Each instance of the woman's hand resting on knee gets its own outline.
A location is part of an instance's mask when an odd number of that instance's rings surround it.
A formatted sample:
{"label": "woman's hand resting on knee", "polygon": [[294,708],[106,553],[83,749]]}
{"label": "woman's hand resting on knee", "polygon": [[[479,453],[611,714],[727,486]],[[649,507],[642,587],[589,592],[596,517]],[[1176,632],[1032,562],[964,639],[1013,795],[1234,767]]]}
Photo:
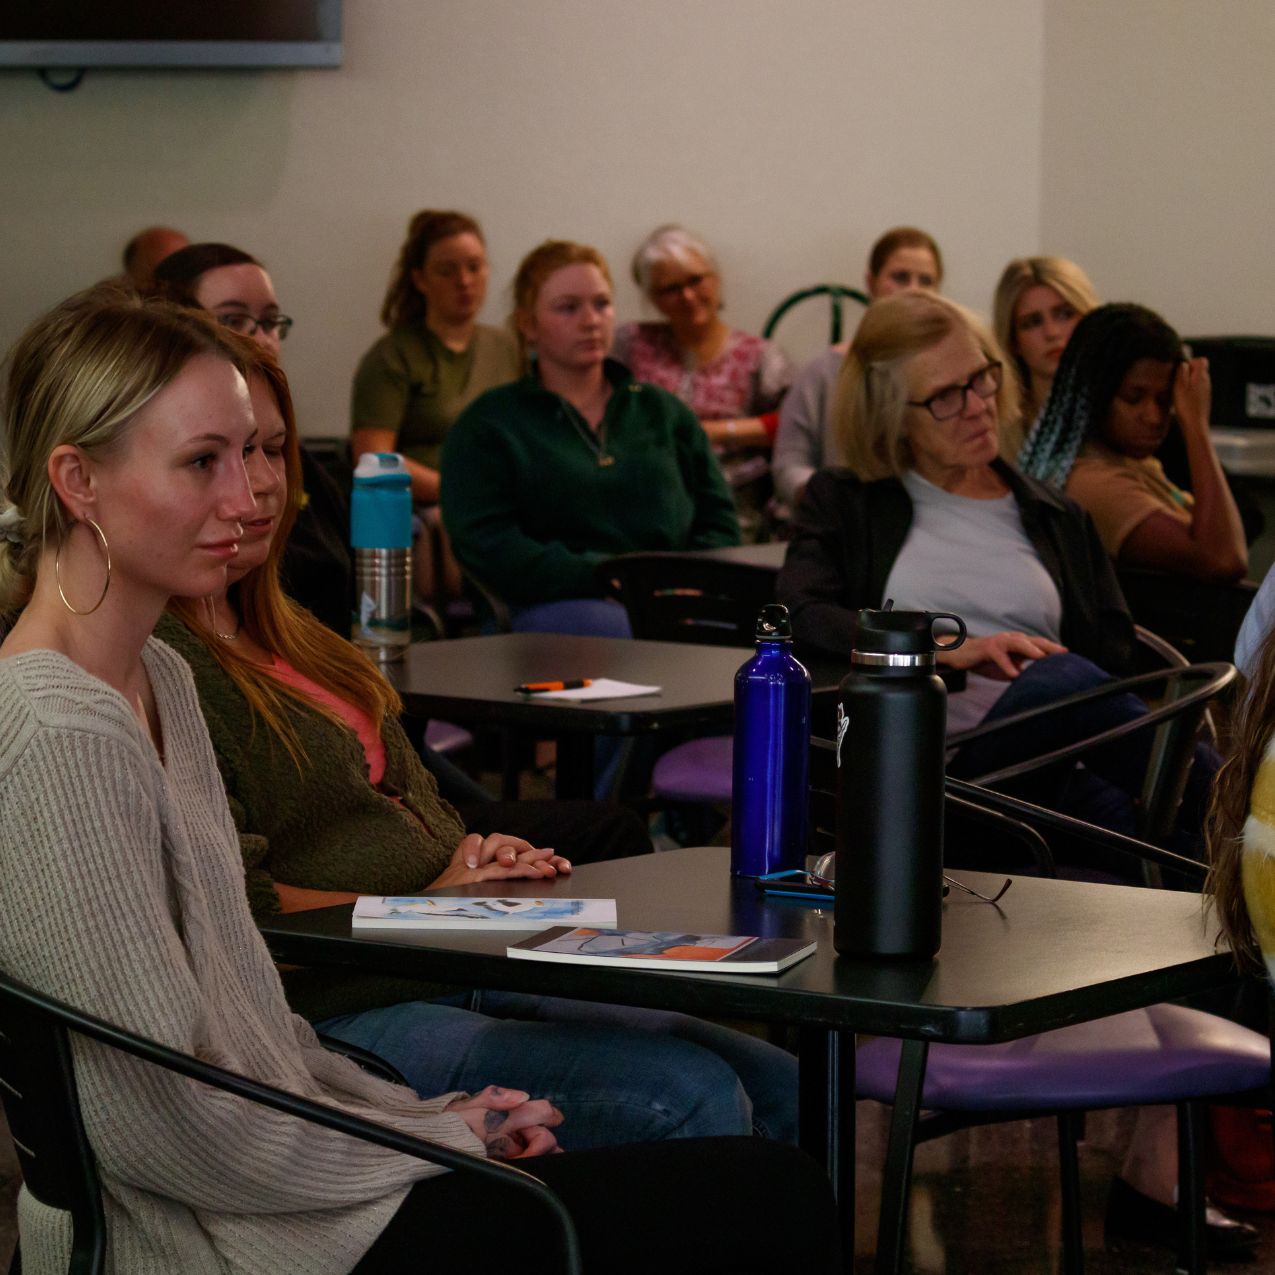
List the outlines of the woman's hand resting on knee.
{"label": "woman's hand resting on knee", "polygon": [[513,878],[553,879],[560,873],[570,873],[570,860],[555,854],[551,848],[536,848],[523,839],[496,832],[485,837],[473,832],[463,838],[454,852],[448,866],[427,888],[433,888]]}
{"label": "woman's hand resting on knee", "polygon": [[999,680],[1013,680],[1018,676],[1024,663],[1050,655],[1065,653],[1067,648],[1053,641],[1016,631],[1003,631],[988,636],[967,638],[961,646],[950,651],[938,647],[937,660],[950,667],[964,670]]}
{"label": "woman's hand resting on knee", "polygon": [[456,1099],[445,1110],[459,1114],[485,1146],[488,1158],[510,1160],[561,1152],[551,1128],[562,1124],[563,1113],[546,1100],[532,1100],[526,1092],[492,1085],[474,1095]]}

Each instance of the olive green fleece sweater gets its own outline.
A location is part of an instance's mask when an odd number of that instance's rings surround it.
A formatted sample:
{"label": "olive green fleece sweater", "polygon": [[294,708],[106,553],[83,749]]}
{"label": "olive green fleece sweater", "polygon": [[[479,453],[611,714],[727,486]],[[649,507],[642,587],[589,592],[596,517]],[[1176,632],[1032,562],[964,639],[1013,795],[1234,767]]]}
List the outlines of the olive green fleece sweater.
{"label": "olive green fleece sweater", "polygon": [[[439,794],[433,776],[423,767],[397,721],[386,721],[382,731],[387,769],[379,791],[370,785],[365,754],[355,733],[320,711],[289,700],[288,716],[308,759],[299,767],[262,720],[254,720],[249,703],[201,638],[172,616],[164,615],[155,634],[183,656],[191,669],[242,849],[250,907],[258,923],[280,911],[274,881],[305,888],[375,894],[419,893],[442,872],[466,830],[456,812]],[[377,975],[338,974],[327,970],[296,970],[283,976],[291,1007],[312,1021],[390,1004],[440,995],[456,989]]]}

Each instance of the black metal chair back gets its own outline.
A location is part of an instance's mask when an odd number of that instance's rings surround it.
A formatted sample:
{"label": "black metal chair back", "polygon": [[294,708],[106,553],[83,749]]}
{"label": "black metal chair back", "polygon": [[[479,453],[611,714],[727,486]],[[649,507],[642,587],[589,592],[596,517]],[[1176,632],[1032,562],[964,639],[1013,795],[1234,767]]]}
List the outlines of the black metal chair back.
{"label": "black metal chair back", "polygon": [[[963,866],[976,866],[990,871],[1018,870],[1023,863],[1035,875],[1054,877],[1058,875],[1051,848],[1038,831],[1014,816],[949,789],[945,795],[944,856],[959,859]],[[837,779],[836,746],[832,740],[812,738],[810,762],[809,853],[818,856],[836,849],[836,801]],[[970,863],[970,857],[976,855],[980,862]]]}
{"label": "black metal chair back", "polygon": [[93,1017],[0,974],[0,1090],[28,1190],[43,1203],[72,1212],[76,1243],[68,1269],[69,1275],[94,1275],[103,1270],[107,1239],[98,1177],[80,1116],[68,1032],[75,1033],[213,1087],[341,1133],[480,1179],[483,1187],[519,1191],[535,1200],[546,1216],[546,1242],[561,1254],[561,1269],[569,1275],[580,1272],[579,1246],[571,1218],[557,1196],[541,1181],[521,1169],[408,1135],[392,1127],[356,1117],[211,1065]]}
{"label": "black metal chair back", "polygon": [[747,647],[753,645],[758,611],[774,599],[777,573],[767,567],[706,558],[694,554],[650,552],[625,555],[608,560],[599,567],[599,577],[615,584],[635,638],[714,645]]}
{"label": "black metal chair back", "polygon": [[59,1021],[19,1001],[0,995],[0,1094],[27,1190],[42,1204],[72,1215],[73,1243],[68,1275],[96,1275],[105,1269],[106,1231],[95,1160],[82,1123],[67,1031]]}
{"label": "black metal chair back", "polygon": [[1228,661],[1232,659],[1238,631],[1256,593],[1257,585],[1249,579],[1227,584],[1199,581],[1171,573],[1140,568],[1118,567],[1117,575],[1131,613],[1136,622],[1163,636],[1193,662]]}
{"label": "black metal chair back", "polygon": [[830,302],[830,345],[836,345],[842,338],[844,300],[850,299],[866,307],[871,299],[861,290],[846,285],[834,284],[819,284],[799,290],[780,302],[765,322],[762,333],[764,338],[770,339],[781,320],[792,308],[809,299],[826,295]]}

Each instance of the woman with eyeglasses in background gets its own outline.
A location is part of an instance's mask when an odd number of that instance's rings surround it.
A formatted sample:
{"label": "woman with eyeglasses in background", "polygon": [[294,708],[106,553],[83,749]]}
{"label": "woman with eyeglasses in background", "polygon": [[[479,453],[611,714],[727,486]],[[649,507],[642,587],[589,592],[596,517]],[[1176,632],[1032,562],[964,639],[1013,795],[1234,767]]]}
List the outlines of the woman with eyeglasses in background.
{"label": "woman with eyeglasses in background", "polygon": [[[271,278],[258,260],[241,249],[221,243],[201,243],[188,246],[166,257],[155,270],[155,292],[181,305],[209,311],[220,324],[255,341],[277,358],[295,320],[281,313]],[[280,571],[287,592],[336,633],[349,636],[353,589],[352,563],[348,546],[349,499],[313,457],[301,449],[302,495],[298,502],[298,513]]]}
{"label": "woman with eyeglasses in background", "polygon": [[764,494],[750,486],[767,472],[764,455],[769,452],[778,426],[778,407],[792,378],[792,367],[783,352],[771,341],[730,326],[722,318],[722,283],[716,256],[705,241],[677,224],[661,225],[646,238],[635,252],[630,269],[636,285],[665,321],[624,323],[615,332],[613,354],[640,381],[655,384],[679,397],[693,411],[721,459],[724,472],[736,494],[747,537],[748,523],[754,523]]}
{"label": "woman with eyeglasses in background", "polygon": [[[971,636],[960,648],[938,654],[939,663],[967,671],[967,689],[948,700],[949,734],[1055,700],[1130,672],[1134,648],[1133,624],[1108,559],[1086,515],[1073,503],[1020,472],[1001,454],[1004,430],[1018,421],[1016,384],[993,337],[971,313],[943,297],[906,292],[874,303],[861,322],[841,372],[838,427],[849,468],[821,470],[812,477],[793,524],[793,536],[778,586],[778,599],[790,606],[795,636],[804,646],[845,657],[855,645],[856,611],[894,601],[895,608],[954,612],[964,618]],[[1026,784],[1034,800],[1131,834],[1150,742],[1123,744],[1116,756],[1096,755],[1065,785],[1052,775]],[[1031,734],[972,741],[958,749],[949,766],[955,775],[978,775],[1096,733],[1146,711],[1140,700],[1128,695],[1102,699],[1055,719],[1032,723]],[[1188,839],[1200,829],[1210,769],[1196,765],[1184,805],[1183,824]]]}

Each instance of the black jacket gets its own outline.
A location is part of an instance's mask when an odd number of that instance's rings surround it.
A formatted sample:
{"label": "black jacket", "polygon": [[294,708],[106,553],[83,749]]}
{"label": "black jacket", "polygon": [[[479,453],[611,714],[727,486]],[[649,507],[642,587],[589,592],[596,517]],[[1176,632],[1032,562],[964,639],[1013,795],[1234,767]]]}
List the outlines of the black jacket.
{"label": "black jacket", "polygon": [[[778,582],[777,598],[790,609],[796,643],[805,650],[845,655],[853,648],[857,610],[882,606],[887,579],[912,523],[912,503],[902,482],[893,478],[864,483],[846,468],[819,471],[810,480],[793,522],[793,535]],[[1061,641],[1069,649],[1119,677],[1130,672],[1135,644],[1133,622],[1111,566],[1088,514],[1073,502],[1000,460],[993,463],[1016,500],[1026,534],[1059,590],[1062,606]]]}

